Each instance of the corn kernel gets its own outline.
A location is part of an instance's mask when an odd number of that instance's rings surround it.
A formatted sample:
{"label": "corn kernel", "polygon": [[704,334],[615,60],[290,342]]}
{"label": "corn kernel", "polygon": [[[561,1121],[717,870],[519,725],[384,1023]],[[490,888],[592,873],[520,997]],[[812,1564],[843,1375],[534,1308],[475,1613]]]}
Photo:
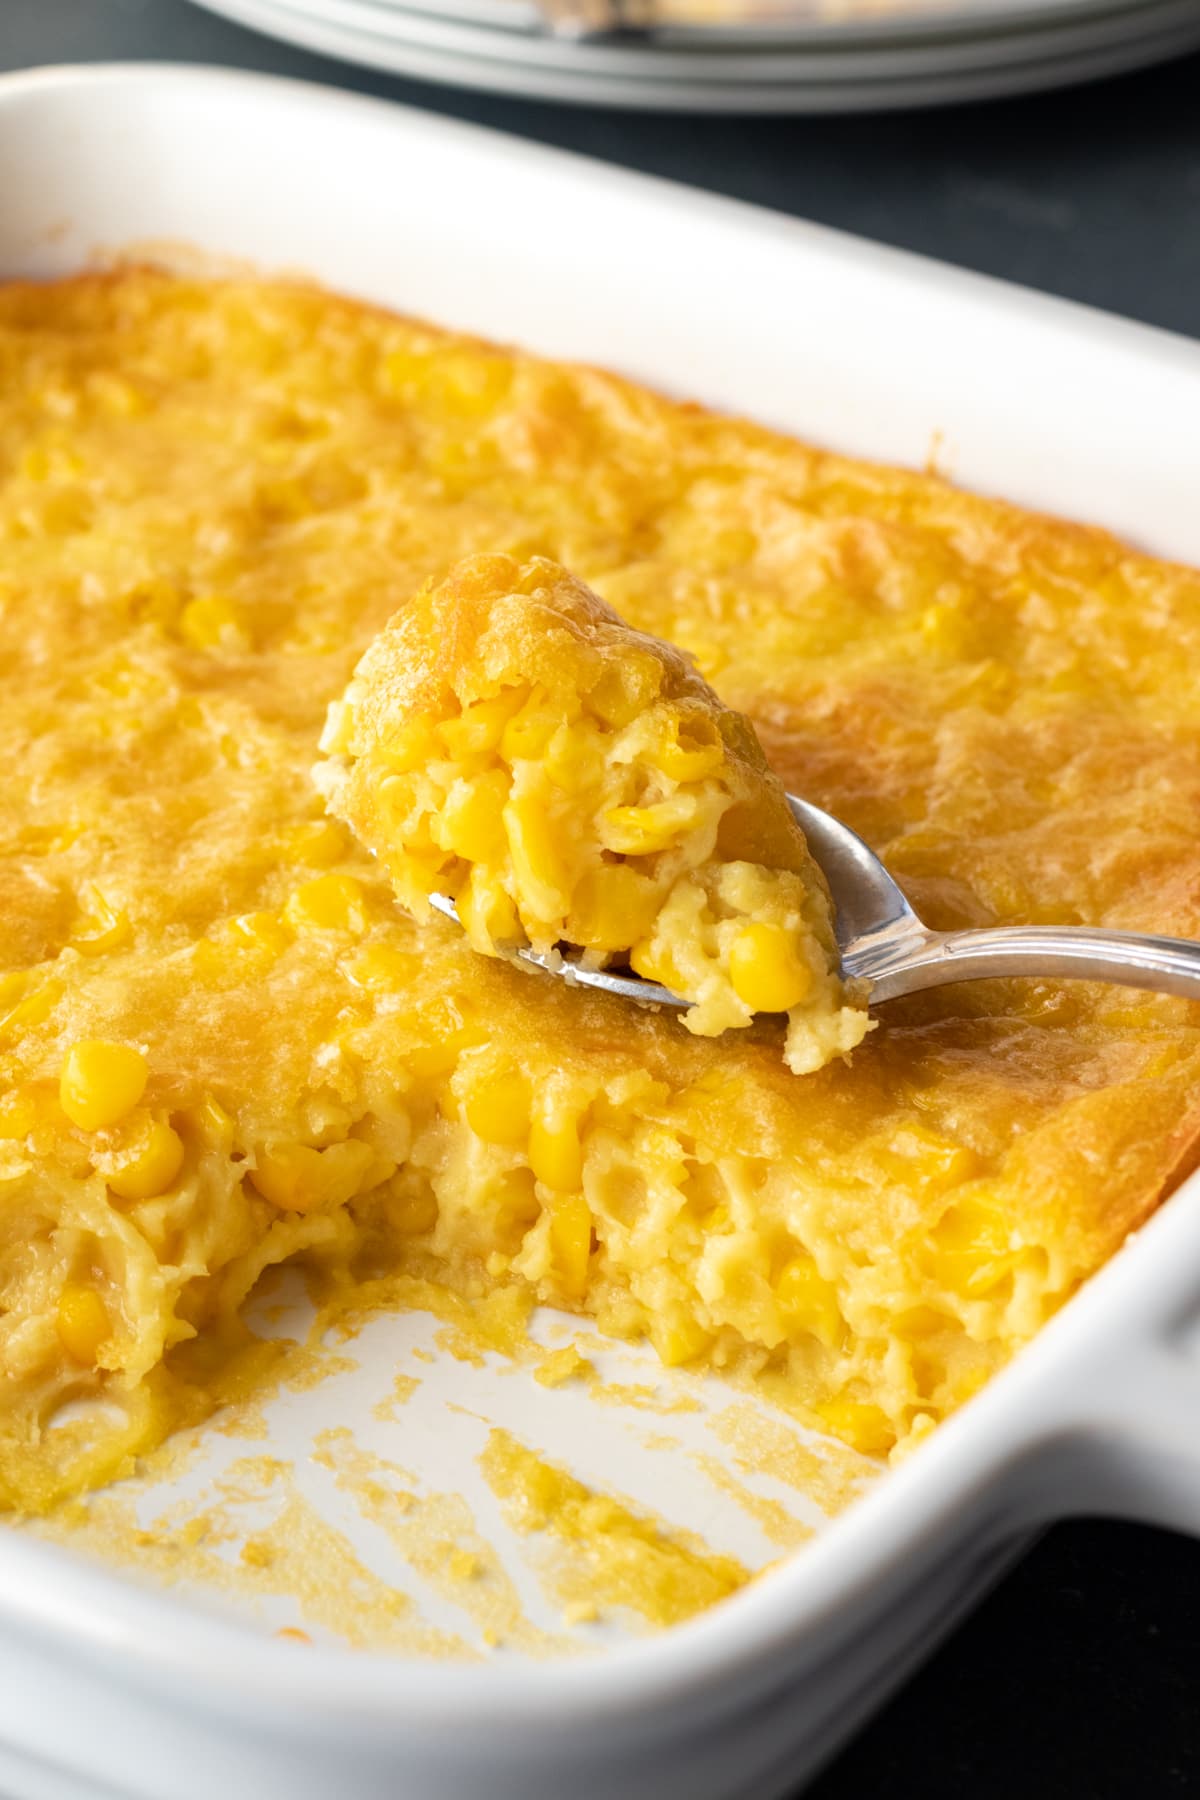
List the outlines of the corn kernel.
{"label": "corn kernel", "polygon": [[328,874],[304,883],[291,894],[285,909],[286,918],[296,927],[359,933],[365,930],[364,891],[360,882],[351,876]]}
{"label": "corn kernel", "polygon": [[84,956],[104,954],[121,947],[129,941],[132,935],[132,928],[125,912],[112,906],[98,889],[93,888],[88,897],[89,910],[80,917],[72,931],[71,944]]}
{"label": "corn kernel", "polygon": [[500,741],[500,752],[506,762],[540,758],[562,722],[562,711],[549,702],[543,691],[535,689],[528,700],[505,726]]}
{"label": "corn kernel", "polygon": [[972,1297],[979,1297],[1005,1277],[1017,1262],[1022,1247],[1013,1245],[1011,1228],[1000,1211],[984,1201],[965,1194],[949,1207],[931,1234],[931,1248],[924,1260],[931,1274],[945,1287]]}
{"label": "corn kernel", "polygon": [[698,718],[681,725],[674,721],[672,731],[650,754],[649,760],[672,780],[681,783],[698,782],[715,773],[724,760],[724,746],[715,724]]}
{"label": "corn kernel", "polygon": [[231,1145],[234,1133],[234,1118],[212,1095],[205,1097],[200,1106],[198,1116],[199,1125],[205,1136],[225,1148]]}
{"label": "corn kernel", "polygon": [[[892,1132],[880,1158],[888,1168],[895,1171],[907,1186],[919,1186],[923,1194],[933,1194],[961,1184],[978,1174],[981,1160],[971,1147],[944,1136],[918,1120],[906,1124]],[[1007,1230],[1002,1241],[1007,1245]]]}
{"label": "corn kernel", "polygon": [[226,596],[212,594],[195,598],[187,603],[180,614],[179,625],[181,636],[190,647],[199,650],[223,649],[242,653],[252,648],[252,640],[235,603]]}
{"label": "corn kernel", "polygon": [[629,960],[631,969],[644,979],[655,982],[677,993],[684,993],[684,980],[671,955],[669,947],[665,945],[657,946],[651,938],[632,945]]}
{"label": "corn kernel", "polygon": [[457,898],[457,908],[461,924],[473,948],[485,954],[494,953],[494,947],[524,943],[525,938],[515,906],[509,895],[496,881],[482,879],[480,870],[475,868]]}
{"label": "corn kernel", "polygon": [[513,1146],[524,1145],[529,1135],[530,1092],[526,1078],[517,1071],[506,1071],[477,1085],[470,1093],[465,1104],[466,1121],[477,1137],[488,1143]]}
{"label": "corn kernel", "polygon": [[674,1367],[693,1361],[704,1353],[713,1342],[713,1335],[696,1321],[683,1315],[669,1319],[661,1318],[652,1321],[649,1328],[651,1340],[660,1358],[666,1366]]}
{"label": "corn kernel", "polygon": [[883,1456],[894,1446],[896,1439],[895,1430],[881,1409],[874,1405],[839,1396],[823,1403],[815,1410],[834,1434],[867,1456]]}
{"label": "corn kernel", "polygon": [[548,918],[565,909],[569,884],[566,867],[543,810],[526,800],[511,801],[505,809],[504,820],[518,892],[529,895],[538,914]]}
{"label": "corn kernel", "polygon": [[27,994],[0,1018],[0,1034],[23,1033],[45,1022],[63,997],[65,990],[63,982],[51,979]]}
{"label": "corn kernel", "polygon": [[499,861],[505,845],[503,810],[508,795],[509,781],[506,770],[496,769],[479,776],[472,781],[456,780],[449,790],[435,828],[435,838],[440,847],[472,863],[493,863]]}
{"label": "corn kernel", "polygon": [[592,1217],[582,1193],[558,1194],[552,1204],[549,1223],[549,1235],[558,1285],[567,1298],[579,1300],[585,1292],[592,1237]]}
{"label": "corn kernel", "polygon": [[730,951],[730,979],[738,998],[755,1012],[786,1012],[801,1002],[811,989],[812,972],[796,948],[791,936],[783,927],[757,922],[748,925],[737,934]]}
{"label": "corn kernel", "polygon": [[543,1117],[535,1118],[530,1126],[528,1152],[530,1165],[537,1179],[560,1193],[568,1193],[579,1188],[582,1182],[583,1156],[576,1120],[568,1116],[548,1119]]}
{"label": "corn kernel", "polygon": [[658,894],[651,879],[626,864],[605,864],[586,872],[575,889],[566,931],[571,942],[606,952],[622,950],[650,934],[658,908]]}
{"label": "corn kernel", "polygon": [[536,1192],[535,1178],[528,1168],[521,1167],[505,1171],[493,1187],[489,1186],[487,1202],[494,1212],[494,1233],[497,1241],[505,1250],[515,1251],[530,1228],[540,1217],[542,1208]]}
{"label": "corn kernel", "polygon": [[388,945],[374,945],[365,950],[348,965],[346,971],[350,979],[356,986],[372,991],[388,991],[401,989],[412,974],[414,962],[412,955]]}
{"label": "corn kernel", "polygon": [[695,825],[697,810],[696,796],[681,792],[648,806],[622,806],[609,809],[604,815],[599,831],[600,840],[604,848],[623,855],[653,855],[672,846]]}
{"label": "corn kernel", "polygon": [[94,1366],[99,1348],[111,1335],[111,1326],[107,1310],[101,1297],[93,1287],[82,1284],[67,1284],[62,1291],[57,1309],[56,1328],[60,1343],[70,1358],[81,1365]]}
{"label": "corn kernel", "polygon": [[343,827],[331,817],[308,821],[293,830],[287,837],[285,846],[288,853],[294,861],[313,867],[329,868],[347,853],[347,836]]}
{"label": "corn kernel", "polygon": [[836,1287],[821,1276],[812,1257],[804,1252],[791,1259],[780,1272],[775,1289],[778,1303],[790,1329],[808,1331],[829,1348],[835,1348],[841,1340],[843,1322],[837,1300]]}
{"label": "corn kernel", "polygon": [[138,1104],[145,1090],[148,1074],[145,1058],[134,1047],[102,1040],[81,1040],[72,1046],[65,1060],[60,1080],[60,1103],[71,1122],[83,1130],[94,1131],[116,1123]]}
{"label": "corn kernel", "polygon": [[33,1096],[28,1090],[16,1089],[0,1097],[0,1140],[13,1140],[25,1138],[34,1128],[37,1122],[38,1112]]}
{"label": "corn kernel", "polygon": [[321,1149],[295,1143],[261,1152],[249,1177],[260,1194],[283,1211],[306,1213],[320,1208],[341,1206],[355,1194],[368,1171],[378,1162],[372,1147],[353,1138]]}
{"label": "corn kernel", "polygon": [[252,948],[266,952],[273,957],[280,956],[292,940],[287,929],[276,913],[266,910],[238,916],[231,921],[229,929],[235,943],[248,945]]}
{"label": "corn kernel", "polygon": [[492,697],[472,702],[459,717],[442,720],[437,729],[438,736],[456,760],[496,750],[499,746],[507,724],[529,697],[526,687],[511,687]]}
{"label": "corn kernel", "polygon": [[453,355],[442,352],[431,371],[432,379],[431,387],[446,408],[456,416],[476,418],[491,412],[508,391],[512,376],[507,359],[477,349]]}
{"label": "corn kernel", "polygon": [[626,655],[619,660],[605,665],[596,683],[586,696],[586,703],[590,711],[606,725],[619,730],[628,724],[649,706],[661,689],[662,669],[656,658],[643,655]]}
{"label": "corn kernel", "polygon": [[139,1143],[133,1156],[107,1177],[108,1185],[119,1197],[131,1200],[144,1200],[167,1192],[175,1182],[184,1161],[184,1145],[178,1134],[165,1121],[153,1120],[148,1131]]}
{"label": "corn kernel", "polygon": [[438,756],[438,747],[432,726],[426,718],[420,718],[395,729],[386,741],[378,745],[378,752],[387,767],[395,774],[407,774],[423,768]]}
{"label": "corn kernel", "polygon": [[131,417],[145,412],[148,404],[145,395],[129,381],[108,371],[95,371],[88,377],[88,392],[99,404],[102,410],[115,417]]}

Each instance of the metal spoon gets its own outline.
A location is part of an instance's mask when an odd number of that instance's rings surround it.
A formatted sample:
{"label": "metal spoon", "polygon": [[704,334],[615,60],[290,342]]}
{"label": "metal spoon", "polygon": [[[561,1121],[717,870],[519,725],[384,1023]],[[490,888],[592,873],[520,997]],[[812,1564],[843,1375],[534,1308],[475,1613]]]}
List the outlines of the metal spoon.
{"label": "metal spoon", "polygon": [[[862,839],[839,820],[806,801],[788,795],[790,807],[829,886],[835,911],[835,928],[843,976],[868,980],[872,1004],[950,982],[995,977],[1030,976],[1076,977],[1154,989],[1200,1000],[1200,942],[1080,927],[1023,926],[936,932],[921,922],[886,869]],[[685,1008],[690,1002],[657,983],[633,976],[583,968],[568,957],[520,948],[517,956],[571,982],[652,1004]],[[441,913],[458,921],[454,901],[436,893],[431,901]]]}

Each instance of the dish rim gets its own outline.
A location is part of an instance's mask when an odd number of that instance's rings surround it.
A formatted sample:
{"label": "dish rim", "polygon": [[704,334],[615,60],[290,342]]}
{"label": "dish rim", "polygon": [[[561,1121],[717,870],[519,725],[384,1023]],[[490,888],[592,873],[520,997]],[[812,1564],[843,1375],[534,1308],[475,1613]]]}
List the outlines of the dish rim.
{"label": "dish rim", "polygon": [[[852,1617],[854,1598],[905,1567],[954,1516],[975,1513],[978,1528],[1004,1534],[1070,1509],[1023,1490],[1025,1475],[1053,1447],[1082,1446],[1095,1432],[1088,1388],[1101,1372],[1161,1342],[1195,1300],[1200,1268],[1200,1176],[1199,1172],[1181,1182],[1148,1222],[983,1391],[794,1558],[710,1611],[668,1632],[579,1659],[530,1664],[436,1665],[383,1653],[315,1645],[302,1656],[240,1622],[213,1617],[185,1602],[13,1530],[0,1531],[0,1615],[40,1637],[64,1640],[69,1654],[114,1665],[144,1688],[200,1695],[228,1716],[286,1713],[290,1731],[319,1732],[333,1724],[386,1734],[482,1733],[499,1725],[598,1731],[618,1715],[624,1724],[702,1692],[716,1710],[735,1710],[749,1677],[775,1658],[790,1680],[797,1665],[784,1657],[810,1636],[826,1650],[840,1614]],[[669,193],[719,219],[734,213],[779,222],[781,216],[469,125],[311,83],[190,65],[119,63],[37,69],[0,76],[0,110],[31,95],[128,83],[146,89],[172,83],[301,93],[314,105],[416,122],[429,134],[595,171],[628,187]],[[834,250],[1009,302],[1074,325],[1080,321],[1154,353],[1185,351],[1200,378],[1200,347],[1182,338],[819,227],[800,226],[814,252]]]}

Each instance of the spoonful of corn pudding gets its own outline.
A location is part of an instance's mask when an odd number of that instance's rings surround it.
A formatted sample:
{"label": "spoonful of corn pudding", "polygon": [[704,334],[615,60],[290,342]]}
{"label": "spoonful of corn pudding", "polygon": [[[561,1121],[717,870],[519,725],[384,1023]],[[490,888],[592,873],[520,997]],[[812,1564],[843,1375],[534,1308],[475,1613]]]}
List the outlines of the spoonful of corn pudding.
{"label": "spoonful of corn pudding", "polygon": [[787,1014],[784,1059],[796,1074],[814,1070],[859,1044],[867,1031],[866,985],[842,976],[827,884],[747,719],[723,705],[679,649],[632,629],[580,581],[551,561],[493,555],[468,558],[397,613],[364,653],[343,698],[330,707],[315,778],[330,808],[385,865],[402,906],[423,921],[434,907],[458,919],[476,951],[520,957],[564,975],[644,1000],[681,1007],[684,1026],[703,1037],[748,1025],[758,1013]]}
{"label": "spoonful of corn pudding", "polygon": [[331,706],[315,777],[331,808],[385,864],[401,902],[420,919],[434,907],[461,923],[474,947],[488,955],[516,955],[573,981],[682,1011],[685,1027],[705,1037],[748,1024],[759,1013],[787,1013],[784,1059],[795,1073],[809,1073],[859,1044],[870,1025],[864,1006],[951,981],[1020,975],[1094,978],[1200,998],[1200,942],[1077,927],[1021,926],[937,933],[923,923],[870,848],[839,820],[786,792],[768,767],[749,720],[723,705],[678,649],[629,628],[587,587],[551,561],[469,558],[395,617],[365,653],[343,700]]}

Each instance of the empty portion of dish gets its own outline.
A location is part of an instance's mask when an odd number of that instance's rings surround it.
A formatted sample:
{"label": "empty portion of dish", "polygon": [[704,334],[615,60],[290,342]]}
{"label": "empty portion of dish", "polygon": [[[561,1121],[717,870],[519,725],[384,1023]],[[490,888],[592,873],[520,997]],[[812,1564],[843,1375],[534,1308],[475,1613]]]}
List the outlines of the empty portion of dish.
{"label": "empty portion of dish", "polygon": [[420,920],[429,920],[431,892],[451,896],[474,949],[491,956],[529,945],[541,952],[580,948],[590,967],[628,966],[692,1002],[682,1021],[699,1036],[747,1026],[757,1012],[788,1014],[784,1058],[794,1073],[808,1073],[860,1043],[869,1025],[861,993],[848,995],[839,975],[828,892],[747,719],[722,704],[680,651],[629,627],[586,586],[543,557],[521,566],[506,555],[469,558],[400,609],[364,655],[345,694],[329,711],[315,778],[331,809],[384,864],[402,903]]}
{"label": "empty portion of dish", "polygon": [[[1200,933],[1200,741],[1192,673],[1200,657],[1200,578],[1141,558],[1102,533],[1047,522],[921,476],[857,465],[597,374],[502,351],[304,288],[240,281],[210,285],[140,270],[0,291],[0,745],[8,775],[0,823],[0,1500],[29,1508],[114,1473],[177,1418],[212,1403],[212,1368],[260,1271],[287,1257],[317,1258],[349,1275],[397,1262],[477,1294],[503,1283],[652,1341],[669,1363],[701,1359],[766,1383],[779,1398],[871,1452],[913,1439],[975,1390],[1122,1241],[1194,1160],[1200,1135],[1200,1030],[1184,1001],[1082,984],[978,983],[895,1002],[854,1053],[798,1080],[784,1067],[779,1019],[704,1040],[646,1009],[542,980],[475,951],[452,923],[406,917],[381,866],[326,815],[309,773],[327,710],[372,639],[423,584],[473,552],[552,557],[575,569],[635,627],[682,646],[754,726],[781,780],[861,830],[935,926],[1033,919]],[[64,1402],[101,1396],[116,1410],[100,1421],[63,1423]]]}

